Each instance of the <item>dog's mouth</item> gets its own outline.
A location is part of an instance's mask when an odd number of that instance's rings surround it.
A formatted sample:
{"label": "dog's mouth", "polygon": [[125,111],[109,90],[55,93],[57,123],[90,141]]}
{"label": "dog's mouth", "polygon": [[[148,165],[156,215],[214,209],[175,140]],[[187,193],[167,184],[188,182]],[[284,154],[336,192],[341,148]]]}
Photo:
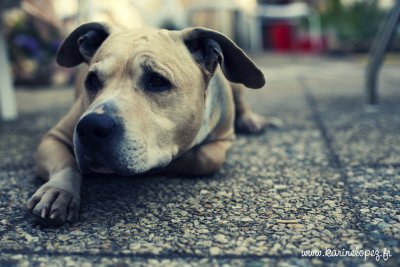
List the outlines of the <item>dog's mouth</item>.
{"label": "dog's mouth", "polygon": [[168,165],[171,161],[173,157],[163,152],[163,156],[157,155],[159,159],[148,158],[146,152],[135,148],[132,148],[127,145],[123,146],[119,145],[115,145],[111,148],[108,146],[101,147],[95,150],[86,149],[76,140],[74,150],[78,167],[82,173],[91,174],[113,174],[121,176],[130,176],[142,174],[151,170],[152,173],[158,172],[162,168]]}
{"label": "dog's mouth", "polygon": [[97,173],[101,173],[106,174],[114,173],[114,171],[110,168],[104,165],[97,161],[94,161],[90,163],[89,167],[90,171]]}
{"label": "dog's mouth", "polygon": [[81,171],[88,173],[92,172],[95,173],[109,174],[114,172],[110,167],[106,166],[98,160],[89,156],[85,155],[84,157],[85,161],[84,164],[82,164],[80,165]]}

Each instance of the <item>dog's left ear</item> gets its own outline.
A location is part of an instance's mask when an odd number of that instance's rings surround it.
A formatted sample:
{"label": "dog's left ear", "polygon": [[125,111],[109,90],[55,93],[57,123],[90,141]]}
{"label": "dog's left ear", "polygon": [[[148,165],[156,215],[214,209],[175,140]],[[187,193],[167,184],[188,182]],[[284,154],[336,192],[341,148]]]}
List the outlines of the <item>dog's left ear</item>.
{"label": "dog's left ear", "polygon": [[64,41],[61,45],[58,50],[56,59],[57,63],[61,66],[68,67],[73,67],[80,64],[84,62],[89,63],[91,59],[97,50],[107,37],[109,36],[110,32],[109,28],[105,25],[97,22],[93,22],[84,24],[75,29]]}
{"label": "dog's left ear", "polygon": [[265,83],[265,79],[263,73],[247,55],[231,40],[227,36],[215,31],[203,28],[190,28],[182,31],[181,33],[183,41],[196,60],[203,68],[206,73],[211,76],[219,63],[226,78],[231,82],[244,84],[247,87],[255,89],[263,87]]}

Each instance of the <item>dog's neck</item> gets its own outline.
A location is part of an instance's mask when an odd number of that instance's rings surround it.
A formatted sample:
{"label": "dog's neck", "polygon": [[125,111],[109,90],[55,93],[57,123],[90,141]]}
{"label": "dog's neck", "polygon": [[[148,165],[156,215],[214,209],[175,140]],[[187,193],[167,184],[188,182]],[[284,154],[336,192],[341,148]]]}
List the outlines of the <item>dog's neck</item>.
{"label": "dog's neck", "polygon": [[215,126],[211,124],[211,119],[215,112],[215,107],[213,104],[214,100],[215,102],[217,88],[216,88],[210,84],[214,81],[212,79],[209,86],[205,100],[205,104],[203,114],[202,122],[201,127],[194,141],[191,146],[192,147],[193,147],[202,143],[208,139],[209,135]]}
{"label": "dog's neck", "polygon": [[215,135],[215,131],[218,127],[221,121],[225,119],[227,108],[225,104],[227,101],[227,97],[224,91],[224,84],[223,77],[221,77],[221,74],[217,73],[210,81],[207,89],[204,108],[201,127],[196,137],[191,146],[191,148],[202,143],[211,141],[219,137]]}

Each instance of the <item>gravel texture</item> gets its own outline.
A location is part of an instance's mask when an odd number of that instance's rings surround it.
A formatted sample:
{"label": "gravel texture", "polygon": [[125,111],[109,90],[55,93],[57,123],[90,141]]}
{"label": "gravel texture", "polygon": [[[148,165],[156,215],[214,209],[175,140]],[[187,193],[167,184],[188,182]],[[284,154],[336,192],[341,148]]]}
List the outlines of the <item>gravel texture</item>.
{"label": "gravel texture", "polygon": [[[322,58],[278,57],[269,55],[257,58],[267,76],[268,88],[247,91],[247,96],[254,110],[273,119],[282,121],[282,125],[257,136],[238,136],[222,170],[211,177],[147,176],[128,178],[105,175],[84,177],[81,213],[78,223],[57,228],[41,227],[25,209],[26,201],[42,182],[33,175],[34,152],[41,136],[65,113],[72,101],[73,89],[17,90],[21,116],[15,122],[0,122],[0,266],[277,266],[400,266],[400,80],[399,76],[400,64],[393,63],[382,70],[380,86],[381,105],[377,108],[365,106],[363,91],[363,63],[355,59],[337,60]],[[325,250],[325,248],[342,251],[356,249],[390,251],[391,257],[387,260],[368,257],[302,257],[302,250]]]}

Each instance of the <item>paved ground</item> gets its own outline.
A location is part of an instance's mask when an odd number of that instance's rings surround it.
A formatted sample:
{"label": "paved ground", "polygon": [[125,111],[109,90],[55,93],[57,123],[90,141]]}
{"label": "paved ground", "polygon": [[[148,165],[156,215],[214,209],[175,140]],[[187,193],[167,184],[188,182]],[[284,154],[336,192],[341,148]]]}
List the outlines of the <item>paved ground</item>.
{"label": "paved ground", "polygon": [[[239,136],[223,169],[216,175],[206,178],[194,178],[154,176],[130,178],[106,177],[88,177],[84,180],[82,211],[79,222],[56,229],[39,227],[25,209],[25,202],[42,182],[33,175],[33,153],[41,135],[65,112],[72,99],[72,90],[19,90],[18,99],[21,109],[21,116],[16,122],[0,123],[0,266],[122,266],[133,265],[166,266],[205,265],[220,266],[260,266],[264,265],[293,266],[323,265],[400,266],[400,63],[391,60],[382,71],[380,87],[381,105],[376,109],[364,106],[363,83],[364,66],[362,61],[357,59],[292,58],[263,55],[257,59],[267,75],[268,87],[258,91],[249,91],[247,96],[257,112],[282,119],[283,126],[256,137]],[[324,252],[326,248],[342,252],[355,249],[390,251],[391,257],[385,261],[382,256],[379,261],[372,257],[302,257],[302,250],[320,250]]]}

